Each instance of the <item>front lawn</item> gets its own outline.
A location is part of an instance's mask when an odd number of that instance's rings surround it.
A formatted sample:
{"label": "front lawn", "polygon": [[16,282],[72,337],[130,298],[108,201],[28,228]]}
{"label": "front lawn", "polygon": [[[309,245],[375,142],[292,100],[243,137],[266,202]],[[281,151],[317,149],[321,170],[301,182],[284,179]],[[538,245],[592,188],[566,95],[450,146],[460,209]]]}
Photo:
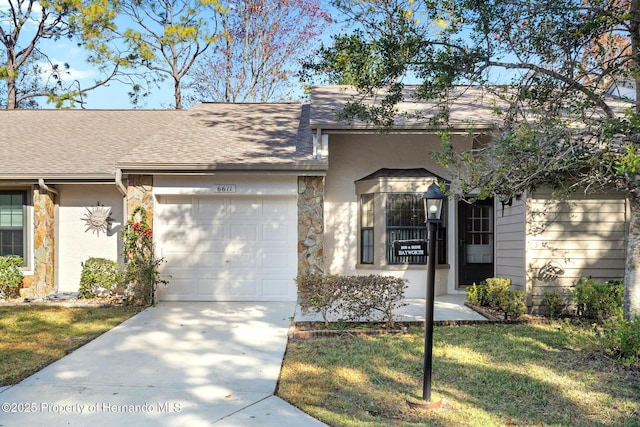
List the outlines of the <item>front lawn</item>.
{"label": "front lawn", "polygon": [[640,373],[637,369],[621,367],[598,352],[598,340],[591,330],[559,322],[549,325],[474,325],[454,327],[435,327],[434,334],[432,396],[443,400],[441,408],[429,410],[409,409],[405,398],[420,398],[422,392],[424,335],[421,328],[412,328],[408,334],[375,336],[353,335],[289,341],[278,389],[278,395],[318,419],[332,426],[527,426],[531,425],[582,426],[640,426]]}
{"label": "front lawn", "polygon": [[114,327],[140,311],[139,307],[114,306],[110,307],[65,307],[49,305],[33,306],[16,305],[0,307],[0,386],[15,384]]}

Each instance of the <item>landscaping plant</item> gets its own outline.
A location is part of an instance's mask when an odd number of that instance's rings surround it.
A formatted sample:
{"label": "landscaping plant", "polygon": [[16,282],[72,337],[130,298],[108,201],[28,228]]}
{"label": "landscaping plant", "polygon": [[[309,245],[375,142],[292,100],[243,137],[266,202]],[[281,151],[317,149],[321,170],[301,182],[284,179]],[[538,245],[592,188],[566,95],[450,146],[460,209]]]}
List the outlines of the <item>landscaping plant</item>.
{"label": "landscaping plant", "polygon": [[510,319],[516,319],[522,315],[526,309],[526,305],[524,301],[525,292],[518,290],[511,290],[511,280],[507,278],[488,278],[479,285],[473,284],[467,291],[467,301],[472,304],[490,308],[490,309],[504,313],[505,320]]}
{"label": "landscaping plant", "polygon": [[23,278],[20,268],[23,264],[23,259],[20,257],[0,257],[0,298],[14,298],[19,296],[20,292],[20,288]]}
{"label": "landscaping plant", "polygon": [[82,268],[79,289],[79,297],[84,298],[105,297],[113,295],[117,290],[121,283],[122,277],[122,271],[120,265],[115,261],[102,258],[97,258],[91,257],[81,264]]}
{"label": "landscaping plant", "polygon": [[122,232],[124,247],[125,269],[124,275],[125,291],[125,299],[128,303],[138,305],[147,305],[155,303],[155,292],[158,284],[167,284],[167,281],[160,278],[159,267],[165,260],[155,256],[153,248],[153,235],[151,227],[148,223],[146,210],[142,207],[138,207],[133,212]]}
{"label": "landscaping plant", "polygon": [[354,321],[373,320],[374,313],[379,313],[387,328],[393,328],[395,324],[393,311],[405,305],[402,301],[407,284],[405,279],[380,275],[354,276],[328,275],[304,275],[297,278],[300,305],[303,313],[321,313],[326,327],[329,325],[329,314],[337,315],[342,320]]}
{"label": "landscaping plant", "polygon": [[576,306],[578,316],[589,319],[601,321],[607,318],[614,316],[622,315],[623,303],[624,285],[620,280],[607,281],[602,283],[591,279],[583,278],[577,283],[575,287],[570,293]]}

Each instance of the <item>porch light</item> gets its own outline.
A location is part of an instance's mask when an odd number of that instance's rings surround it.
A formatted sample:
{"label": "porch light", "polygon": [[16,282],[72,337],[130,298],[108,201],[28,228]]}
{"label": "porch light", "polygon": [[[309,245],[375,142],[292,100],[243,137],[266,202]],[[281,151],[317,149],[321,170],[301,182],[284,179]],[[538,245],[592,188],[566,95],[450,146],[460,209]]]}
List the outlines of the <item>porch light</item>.
{"label": "porch light", "polygon": [[434,181],[428,188],[423,197],[425,208],[425,217],[428,222],[435,221],[439,222],[441,218],[442,208],[445,196],[438,185]]}
{"label": "porch light", "polygon": [[445,196],[438,185],[434,181],[423,195],[426,223],[428,230],[427,273],[426,296],[425,327],[424,356],[423,385],[423,391],[422,402],[417,402],[407,401],[412,406],[419,407],[425,409],[438,408],[441,404],[441,400],[431,401],[431,386],[432,364],[434,308],[435,267],[437,228],[441,219],[442,207],[444,202]]}

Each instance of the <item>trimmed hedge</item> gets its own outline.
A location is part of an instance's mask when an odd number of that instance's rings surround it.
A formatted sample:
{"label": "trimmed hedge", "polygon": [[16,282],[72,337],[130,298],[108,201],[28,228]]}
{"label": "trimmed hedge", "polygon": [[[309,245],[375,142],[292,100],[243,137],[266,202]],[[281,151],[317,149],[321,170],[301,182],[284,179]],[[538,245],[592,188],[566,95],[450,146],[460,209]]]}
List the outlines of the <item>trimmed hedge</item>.
{"label": "trimmed hedge", "polygon": [[406,279],[381,275],[353,276],[329,275],[307,275],[296,278],[301,309],[304,314],[313,313],[320,313],[326,326],[329,322],[329,314],[336,314],[341,320],[356,321],[365,319],[372,320],[372,316],[375,312],[379,312],[388,328],[394,328],[395,322],[393,311],[407,304],[400,302],[404,297],[404,292],[407,287]]}

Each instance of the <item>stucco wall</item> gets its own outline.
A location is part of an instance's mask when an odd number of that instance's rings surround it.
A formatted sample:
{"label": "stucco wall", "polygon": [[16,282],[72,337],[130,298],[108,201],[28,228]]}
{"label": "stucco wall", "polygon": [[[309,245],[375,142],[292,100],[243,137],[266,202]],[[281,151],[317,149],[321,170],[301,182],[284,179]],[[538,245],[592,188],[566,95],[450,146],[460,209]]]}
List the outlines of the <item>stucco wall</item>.
{"label": "stucco wall", "polygon": [[528,198],[527,229],[527,289],[530,293],[532,306],[537,306],[546,291],[565,290],[574,285],[580,278],[589,277],[599,281],[624,277],[627,232],[626,228],[627,202],[621,193],[602,193],[585,196],[581,194],[572,195],[570,199],[558,201],[553,199],[549,191],[540,191],[533,194]]}
{"label": "stucco wall", "polygon": [[[409,282],[409,287],[406,293],[407,297],[425,297],[426,267],[423,265],[401,266],[390,266],[380,269],[358,264],[358,199],[356,193],[355,181],[367,176],[382,168],[395,168],[399,169],[424,168],[433,173],[446,178],[448,173],[431,158],[430,153],[440,149],[441,142],[438,137],[431,135],[389,135],[373,134],[363,135],[329,134],[329,165],[325,186],[325,272],[331,274],[387,274],[406,278]],[[455,272],[453,268],[439,267],[436,273],[436,295],[455,291]],[[460,136],[454,139],[455,146],[465,147],[470,145],[471,138]],[[449,235],[453,236],[454,213],[453,209],[449,209]],[[450,249],[449,263],[455,265]],[[384,212],[377,212],[373,215],[384,215]],[[376,248],[378,252],[385,248]]]}
{"label": "stucco wall", "polygon": [[[57,220],[57,230],[58,254],[56,262],[56,280],[59,292],[78,291],[81,271],[81,263],[85,261],[90,257],[97,257],[118,260],[120,252],[120,239],[119,235],[123,222],[123,197],[113,184],[102,184],[98,185],[60,185],[56,186],[59,192]],[[86,219],[90,210],[98,205],[111,208],[111,225],[106,233],[102,231],[97,232],[88,227]]]}

